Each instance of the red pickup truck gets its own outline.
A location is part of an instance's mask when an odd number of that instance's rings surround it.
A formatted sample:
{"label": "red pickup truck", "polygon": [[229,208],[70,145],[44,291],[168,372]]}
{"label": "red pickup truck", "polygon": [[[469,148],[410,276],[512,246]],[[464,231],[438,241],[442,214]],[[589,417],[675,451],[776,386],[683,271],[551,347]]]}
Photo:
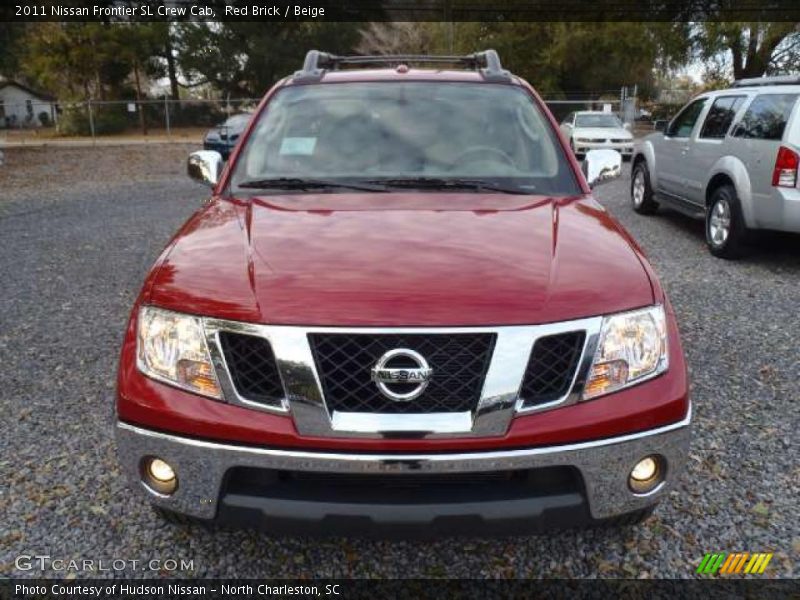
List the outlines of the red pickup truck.
{"label": "red pickup truck", "polygon": [[559,132],[556,122],[530,84],[504,70],[495,51],[462,56],[336,56],[311,50],[301,70],[277,83],[264,98],[225,166],[217,152],[199,151],[189,156],[188,174],[212,187],[212,196],[179,230],[151,270],[132,311],[121,353],[117,393],[119,459],[128,476],[165,519],[264,527],[268,531],[469,533],[535,531],[543,527],[635,523],[646,517],[678,476],[686,454],[691,416],[686,367],[673,311],[660,284],[636,243],[592,196],[592,186],[620,176],[621,156],[612,150],[591,150],[579,166]]}

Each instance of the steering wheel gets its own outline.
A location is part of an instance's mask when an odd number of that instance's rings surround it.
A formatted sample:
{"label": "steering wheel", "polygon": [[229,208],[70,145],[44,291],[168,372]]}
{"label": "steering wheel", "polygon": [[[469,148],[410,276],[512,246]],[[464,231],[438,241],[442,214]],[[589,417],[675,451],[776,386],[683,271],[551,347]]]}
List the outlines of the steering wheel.
{"label": "steering wheel", "polygon": [[[481,155],[489,154],[499,158],[509,166],[516,168],[516,163],[512,157],[504,151],[496,147],[484,146],[473,146],[460,153],[453,159],[452,168],[462,164],[472,162],[476,159],[484,159],[487,157]],[[468,160],[472,155],[478,155],[474,157]]]}

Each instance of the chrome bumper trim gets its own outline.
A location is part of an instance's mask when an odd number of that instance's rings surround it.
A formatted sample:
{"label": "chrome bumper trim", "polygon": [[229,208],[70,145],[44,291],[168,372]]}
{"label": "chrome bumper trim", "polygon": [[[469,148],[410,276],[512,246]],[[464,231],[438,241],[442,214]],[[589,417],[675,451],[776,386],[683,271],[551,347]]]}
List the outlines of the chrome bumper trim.
{"label": "chrome bumper trim", "polygon": [[[117,426],[119,460],[129,478],[144,492],[150,501],[175,511],[207,519],[214,517],[224,476],[228,469],[239,466],[283,470],[375,474],[484,472],[489,471],[526,469],[550,466],[573,466],[582,473],[592,517],[602,518],[633,511],[655,503],[670,487],[683,465],[689,441],[690,410],[683,420],[660,428],[602,440],[536,448],[479,452],[384,454],[365,454],[274,449],[234,445],[193,439],[149,430],[121,422]],[[659,454],[667,461],[666,485],[646,497],[634,495],[627,486],[628,474],[635,463],[647,454]],[[168,498],[153,496],[140,482],[140,463],[145,456],[158,456],[171,464],[178,474],[178,491]]]}

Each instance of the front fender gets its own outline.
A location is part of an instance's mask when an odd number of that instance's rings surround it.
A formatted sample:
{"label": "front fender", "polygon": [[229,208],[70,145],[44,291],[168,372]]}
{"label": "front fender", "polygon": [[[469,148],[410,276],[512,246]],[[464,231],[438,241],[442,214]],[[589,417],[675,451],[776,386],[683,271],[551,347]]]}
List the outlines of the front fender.
{"label": "front fender", "polygon": [[658,185],[658,176],[656,154],[654,140],[654,136],[659,136],[662,134],[652,134],[637,142],[634,149],[634,156],[631,163],[634,165],[641,156],[646,162],[650,176],[650,182],[653,190],[657,189]]}
{"label": "front fender", "polygon": [[725,176],[733,182],[744,215],[746,226],[751,227],[756,225],[757,221],[752,196],[752,189],[746,165],[738,158],[727,154],[716,161],[709,171],[704,190],[704,197],[708,198],[712,186],[716,184],[720,176]]}

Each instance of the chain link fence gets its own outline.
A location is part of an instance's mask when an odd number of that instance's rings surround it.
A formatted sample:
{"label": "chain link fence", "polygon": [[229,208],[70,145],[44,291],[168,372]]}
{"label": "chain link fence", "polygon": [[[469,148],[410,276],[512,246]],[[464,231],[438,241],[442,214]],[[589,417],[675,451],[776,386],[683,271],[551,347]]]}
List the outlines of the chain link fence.
{"label": "chain link fence", "polygon": [[619,115],[621,110],[621,103],[619,99],[604,99],[600,100],[582,99],[549,99],[545,97],[543,100],[559,123],[563,121],[569,114],[579,111],[601,111],[614,113]]}
{"label": "chain link fence", "polygon": [[556,118],[560,122],[572,111],[596,110],[615,113],[624,123],[629,125],[635,137],[643,137],[663,127],[680,109],[690,99],[691,95],[661,94],[657,100],[642,100],[638,97],[637,85],[623,87],[618,91],[606,91],[588,92],[567,98],[545,98],[546,103]]}
{"label": "chain link fence", "polygon": [[[174,100],[163,98],[159,99],[74,102],[29,102],[13,104],[0,104],[0,143],[9,146],[32,144],[97,144],[120,143],[174,142],[200,143],[208,130],[223,123],[229,116],[253,111],[261,98],[201,99]],[[681,105],[637,102],[634,88],[625,88],[613,94],[606,91],[543,98],[559,123],[572,112],[587,110],[612,112],[631,125],[635,135],[645,135],[655,130],[657,121],[669,119]]]}
{"label": "chain link fence", "polygon": [[671,115],[677,110],[673,107],[666,107],[662,110],[657,103],[641,103],[636,95],[636,86],[623,88],[613,95],[610,91],[584,93],[571,98],[553,98],[543,97],[544,101],[558,122],[562,122],[570,113],[581,111],[598,111],[612,113],[619,117],[622,122],[628,125],[636,137],[641,137],[653,132],[656,128],[655,118],[669,118],[663,116],[653,117],[654,111],[659,115],[663,113]]}

